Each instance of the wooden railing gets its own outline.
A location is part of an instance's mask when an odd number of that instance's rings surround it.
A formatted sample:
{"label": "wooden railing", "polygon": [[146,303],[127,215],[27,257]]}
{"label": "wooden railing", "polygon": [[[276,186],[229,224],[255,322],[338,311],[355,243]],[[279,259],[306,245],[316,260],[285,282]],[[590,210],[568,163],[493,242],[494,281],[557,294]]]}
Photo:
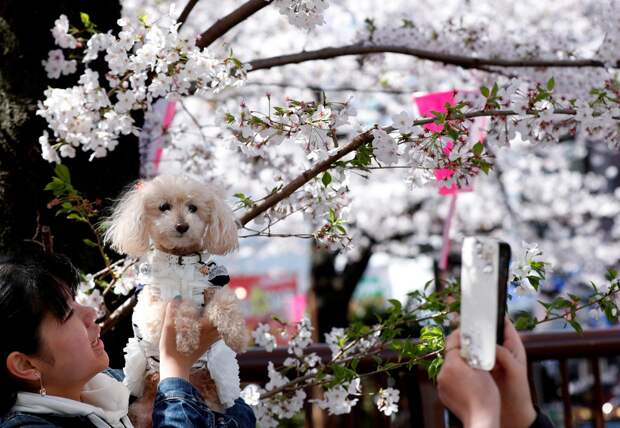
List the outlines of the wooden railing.
{"label": "wooden railing", "polygon": [[[594,428],[604,428],[603,397],[599,358],[620,356],[620,329],[607,329],[605,330],[592,330],[579,334],[572,332],[536,333],[523,333],[522,338],[527,352],[530,377],[530,384],[535,385],[532,381],[532,367],[539,362],[547,360],[559,361],[561,392],[565,427],[573,428],[573,417],[572,402],[569,390],[568,360],[577,359],[589,361],[593,378],[593,391],[590,406]],[[446,411],[439,401],[433,383],[429,381],[424,371],[419,369],[410,372],[403,370],[393,375],[397,387],[401,392],[399,416],[393,420],[380,414],[376,411],[372,414],[364,413],[359,403],[351,414],[337,418],[328,417],[314,406],[308,404],[305,410],[305,427],[356,427],[369,426],[376,427],[405,426],[431,428],[446,428]],[[267,361],[273,361],[276,366],[281,365],[288,355],[285,348],[279,348],[270,353],[260,349],[252,349],[239,357],[242,381],[263,384],[267,381]],[[314,352],[325,360],[330,359],[331,353],[326,344],[315,344],[308,347],[307,352]],[[383,355],[384,360],[396,360],[396,354],[388,352]],[[370,368],[373,361],[362,361],[359,366],[361,370],[367,364]],[[385,377],[375,379],[376,385],[384,385]],[[533,400],[537,403],[539,395],[533,386]]]}

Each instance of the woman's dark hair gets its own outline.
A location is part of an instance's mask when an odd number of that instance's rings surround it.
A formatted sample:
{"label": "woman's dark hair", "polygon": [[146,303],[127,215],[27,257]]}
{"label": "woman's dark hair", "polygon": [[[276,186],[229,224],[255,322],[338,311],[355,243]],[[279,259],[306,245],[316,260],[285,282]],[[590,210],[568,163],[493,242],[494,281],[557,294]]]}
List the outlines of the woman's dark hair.
{"label": "woman's dark hair", "polygon": [[68,299],[74,297],[79,281],[78,271],[65,256],[45,254],[38,246],[31,246],[0,257],[0,415],[7,413],[14,404],[17,391],[20,390],[19,383],[8,373],[6,361],[9,354],[16,351],[29,355],[40,355],[41,350],[40,324],[48,313],[62,321],[70,310]]}

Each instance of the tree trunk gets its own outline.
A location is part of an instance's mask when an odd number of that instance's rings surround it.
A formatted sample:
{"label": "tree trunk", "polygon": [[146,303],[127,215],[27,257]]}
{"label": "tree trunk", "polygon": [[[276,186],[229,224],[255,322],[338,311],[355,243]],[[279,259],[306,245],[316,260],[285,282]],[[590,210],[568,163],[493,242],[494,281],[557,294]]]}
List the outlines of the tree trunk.
{"label": "tree trunk", "polygon": [[312,290],[316,304],[316,319],[319,341],[324,341],[324,335],[334,327],[341,327],[345,328],[349,325],[348,308],[353,294],[368,265],[373,249],[372,245],[363,249],[362,255],[359,260],[348,263],[341,274],[336,272],[335,263],[337,253],[321,249],[314,249],[312,256],[312,268],[311,272],[312,282]]}

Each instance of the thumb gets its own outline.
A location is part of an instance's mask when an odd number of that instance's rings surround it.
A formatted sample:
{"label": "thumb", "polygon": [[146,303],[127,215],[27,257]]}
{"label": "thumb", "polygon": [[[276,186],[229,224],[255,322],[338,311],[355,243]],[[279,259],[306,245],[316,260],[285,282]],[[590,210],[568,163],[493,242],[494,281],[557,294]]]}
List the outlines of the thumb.
{"label": "thumb", "polygon": [[163,330],[167,330],[171,328],[174,329],[175,325],[174,322],[177,310],[181,302],[181,296],[177,296],[169,302],[166,306],[164,317],[163,326]]}

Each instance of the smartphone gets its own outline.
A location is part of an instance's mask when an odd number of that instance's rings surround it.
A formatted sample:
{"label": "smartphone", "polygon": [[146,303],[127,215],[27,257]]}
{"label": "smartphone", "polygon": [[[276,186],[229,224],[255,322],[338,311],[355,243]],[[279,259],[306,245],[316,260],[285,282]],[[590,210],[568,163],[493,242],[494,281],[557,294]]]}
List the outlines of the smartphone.
{"label": "smartphone", "polygon": [[491,370],[495,363],[495,344],[503,344],[507,286],[511,253],[510,247],[507,243],[486,237],[466,237],[463,243],[462,251],[461,280],[460,325],[461,356],[473,367],[484,370]]}

